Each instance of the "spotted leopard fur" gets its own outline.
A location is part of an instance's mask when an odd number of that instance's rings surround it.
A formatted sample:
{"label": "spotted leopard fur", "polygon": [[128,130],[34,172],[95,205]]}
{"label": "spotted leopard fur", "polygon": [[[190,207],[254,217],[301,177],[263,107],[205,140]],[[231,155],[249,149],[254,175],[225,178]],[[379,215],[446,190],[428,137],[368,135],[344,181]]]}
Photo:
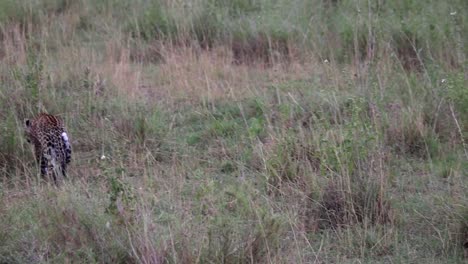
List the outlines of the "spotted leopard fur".
{"label": "spotted leopard fur", "polygon": [[71,145],[65,128],[64,123],[60,117],[42,113],[38,115],[38,116],[31,120],[25,120],[25,130],[27,141],[33,144],[36,159],[41,169],[41,175],[53,179],[56,184],[59,176],[66,177],[66,168],[71,160]]}

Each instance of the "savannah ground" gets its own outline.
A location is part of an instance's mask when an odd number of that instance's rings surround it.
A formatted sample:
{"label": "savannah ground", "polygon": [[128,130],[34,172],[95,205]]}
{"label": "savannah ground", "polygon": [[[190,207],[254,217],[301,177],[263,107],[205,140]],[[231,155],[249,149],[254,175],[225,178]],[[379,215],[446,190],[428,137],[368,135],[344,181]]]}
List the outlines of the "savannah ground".
{"label": "savannah ground", "polygon": [[[291,0],[202,0],[184,1],[0,0],[0,263],[463,263],[468,239],[468,20],[468,2],[464,0],[437,1]],[[68,178],[58,187],[40,179],[31,148],[24,139],[23,120],[43,111],[61,116],[66,122],[74,153]]]}

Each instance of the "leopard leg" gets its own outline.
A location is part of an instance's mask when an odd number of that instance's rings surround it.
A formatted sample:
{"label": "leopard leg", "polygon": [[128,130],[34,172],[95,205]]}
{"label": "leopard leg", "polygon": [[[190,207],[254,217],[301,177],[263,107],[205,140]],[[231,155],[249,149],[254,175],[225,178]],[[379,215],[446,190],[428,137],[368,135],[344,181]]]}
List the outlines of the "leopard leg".
{"label": "leopard leg", "polygon": [[47,155],[41,155],[40,160],[40,162],[41,176],[45,177],[46,175],[47,177],[48,167],[48,160],[46,156]]}
{"label": "leopard leg", "polygon": [[63,178],[67,178],[66,167],[66,166],[64,163],[61,168],[61,170]]}
{"label": "leopard leg", "polygon": [[43,152],[43,153],[41,161],[41,174],[50,181],[53,180],[56,185],[57,183],[57,172],[55,171],[54,160],[53,146],[50,142],[47,147]]}

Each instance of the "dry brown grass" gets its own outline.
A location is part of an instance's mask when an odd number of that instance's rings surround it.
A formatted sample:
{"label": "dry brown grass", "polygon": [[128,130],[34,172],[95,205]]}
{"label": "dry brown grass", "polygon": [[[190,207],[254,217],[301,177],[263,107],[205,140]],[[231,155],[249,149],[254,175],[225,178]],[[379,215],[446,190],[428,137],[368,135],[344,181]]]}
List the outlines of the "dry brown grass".
{"label": "dry brown grass", "polygon": [[[0,26],[0,53],[0,132],[0,262],[20,262],[187,263],[219,262],[284,263],[378,262],[382,261],[405,262],[459,260],[464,244],[464,231],[453,231],[465,222],[457,216],[459,208],[465,208],[466,194],[464,148],[463,96],[446,97],[446,92],[455,89],[463,95],[463,81],[455,80],[457,68],[449,60],[432,69],[426,58],[416,62],[408,42],[397,44],[372,33],[377,22],[371,20],[364,30],[351,28],[350,37],[357,41],[344,42],[346,32],[318,32],[327,27],[318,25],[310,30],[331,43],[326,47],[314,43],[299,43],[295,32],[283,40],[265,32],[244,42],[231,42],[231,35],[223,36],[207,45],[192,39],[193,16],[184,19],[174,39],[141,39],[117,24],[109,6],[100,17],[86,17],[87,12],[72,5],[53,11],[49,18],[38,17],[39,25],[15,22]],[[62,115],[67,123],[74,151],[69,180],[57,188],[38,178],[36,167],[21,137],[22,119],[40,110]],[[181,3],[163,1],[163,7],[175,12],[185,10]],[[359,35],[363,32],[379,38],[375,47]],[[333,12],[346,2],[332,0],[326,12]],[[440,77],[450,80],[441,85]]]}

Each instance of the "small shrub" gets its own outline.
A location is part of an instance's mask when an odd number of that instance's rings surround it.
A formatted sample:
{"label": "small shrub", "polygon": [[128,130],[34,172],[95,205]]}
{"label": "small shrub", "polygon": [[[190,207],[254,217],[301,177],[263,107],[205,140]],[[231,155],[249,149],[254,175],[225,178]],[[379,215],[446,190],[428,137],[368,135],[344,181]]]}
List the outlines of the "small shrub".
{"label": "small shrub", "polygon": [[115,215],[120,217],[120,219],[126,223],[132,220],[129,213],[135,210],[135,197],[132,190],[130,186],[121,180],[120,180],[115,177],[111,176],[108,178],[109,190],[109,197],[110,203],[106,210],[107,213]]}

